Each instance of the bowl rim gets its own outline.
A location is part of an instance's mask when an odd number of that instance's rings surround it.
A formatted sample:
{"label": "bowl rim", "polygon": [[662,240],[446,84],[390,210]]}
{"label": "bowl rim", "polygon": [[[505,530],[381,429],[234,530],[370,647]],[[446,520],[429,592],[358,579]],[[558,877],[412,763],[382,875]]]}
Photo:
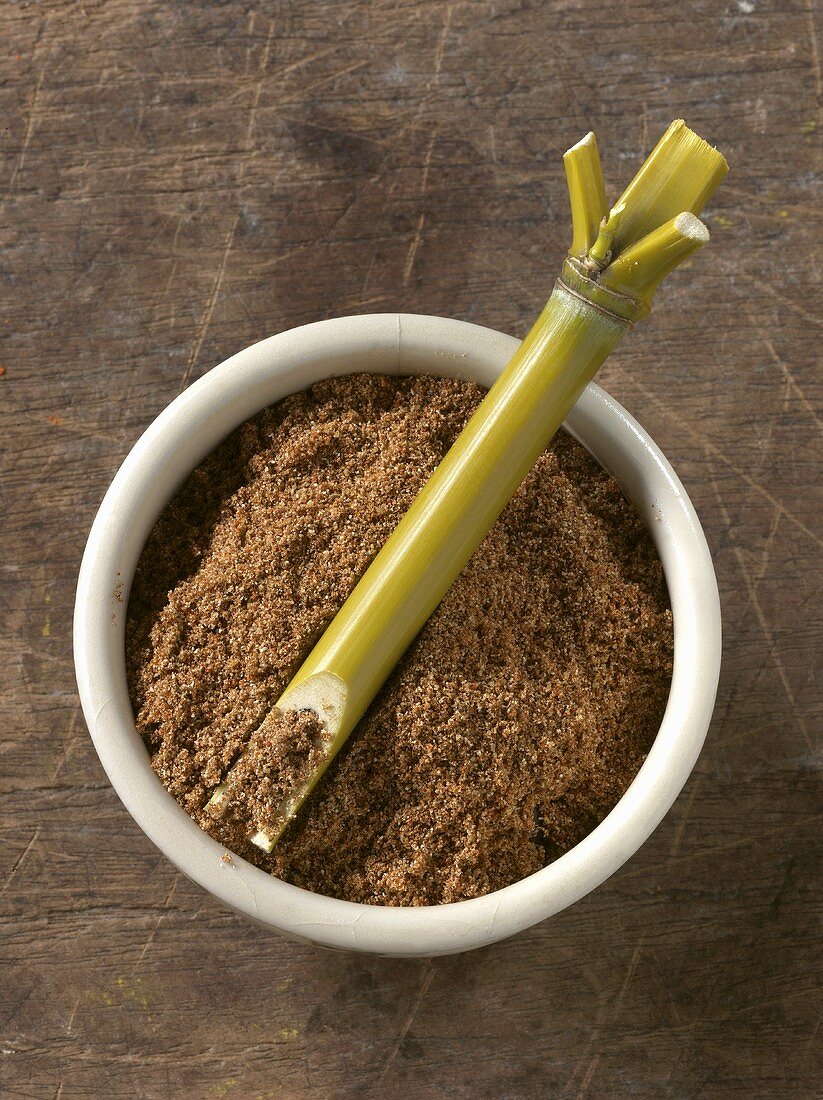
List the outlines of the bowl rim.
{"label": "bowl rim", "polygon": [[197,827],[156,777],[134,723],[125,683],[124,630],[130,579],[149,529],[172,492],[220,439],[259,409],[324,377],[364,371],[399,374],[436,373],[492,383],[519,344],[515,338],[468,322],[425,315],[387,313],[330,319],[291,329],[250,346],[209,371],[168,405],[143,433],[125,459],[101,502],[87,541],[78,580],[74,620],[74,657],[81,704],[96,751],[117,794],[145,834],[183,873],[234,910],[286,936],[329,947],[389,955],[432,956],[476,948],[514,934],[573,904],[616,871],[649,837],[677,797],[693,767],[706,736],[715,700],[721,657],[720,605],[712,560],[696,511],[668,461],[639,423],[595,383],[588,386],[564,425],[621,483],[643,515],[661,556],[673,610],[675,649],[669,701],[657,737],[635,780],[613,810],[585,839],[553,863],[525,879],[480,898],[442,905],[401,908],[364,905],[325,897],[282,882],[235,856],[226,861],[226,849]]}

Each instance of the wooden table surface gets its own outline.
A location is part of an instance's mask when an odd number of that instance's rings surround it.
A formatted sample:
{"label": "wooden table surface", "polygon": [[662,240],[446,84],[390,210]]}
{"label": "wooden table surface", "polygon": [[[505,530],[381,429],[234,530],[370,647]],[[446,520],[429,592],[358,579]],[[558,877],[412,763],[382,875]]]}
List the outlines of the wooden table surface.
{"label": "wooden table surface", "polygon": [[[217,1097],[812,1097],[816,1091],[819,932],[816,647],[820,642],[820,203],[821,31],[811,0],[631,0],[612,6],[590,0],[430,2],[172,3],[113,1],[5,3],[2,10],[1,286],[2,607],[0,1093],[4,1098]],[[716,714],[704,753],[678,803],[647,845],[603,887],[568,911],[506,942],[463,957],[413,962],[334,954],[285,942],[231,915],[173,869],[133,823],[106,780],[79,712],[70,649],[72,600],[79,561],[94,512],[119,463],[154,416],[189,383],[232,352],[277,331],[328,316],[394,310],[450,315],[522,335],[542,304],[570,237],[560,154],[590,128],[597,130],[613,194],[671,119],[679,114],[726,152],[733,172],[707,215],[714,243],[670,282],[654,313],[604,368],[602,383],[644,423],[678,469],[703,519],[716,562],[724,612],[725,655]]]}

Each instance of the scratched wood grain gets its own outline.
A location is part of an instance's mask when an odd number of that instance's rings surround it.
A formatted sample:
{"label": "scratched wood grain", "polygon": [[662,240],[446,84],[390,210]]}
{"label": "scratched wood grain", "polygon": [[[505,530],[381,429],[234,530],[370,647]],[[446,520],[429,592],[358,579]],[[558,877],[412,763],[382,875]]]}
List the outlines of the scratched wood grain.
{"label": "scratched wood grain", "polygon": [[[584,0],[435,3],[418,0],[270,3],[3,2],[0,89],[3,161],[0,177],[2,572],[0,1092],[4,1098],[195,1097],[810,1097],[817,1092],[815,1035],[819,1019],[818,775],[821,502],[820,249],[820,16],[801,0],[629,0],[614,7]],[[734,171],[708,216],[715,242],[671,283],[654,316],[605,368],[603,383],[647,425],[677,466],[703,518],[714,552],[725,614],[725,660],[716,717],[697,770],[666,822],[626,868],[575,908],[507,942],[469,956],[426,962],[365,959],[288,944],[227,914],[173,869],[138,831],[107,784],[79,714],[70,654],[70,618],[76,572],[91,517],[114,471],[142,429],[185,386],[227,355],[270,333],[326,316],[395,309],[452,315],[522,335],[544,299],[568,239],[560,152],[590,127],[598,131],[612,185],[623,183],[667,122],[680,113],[726,151]]]}

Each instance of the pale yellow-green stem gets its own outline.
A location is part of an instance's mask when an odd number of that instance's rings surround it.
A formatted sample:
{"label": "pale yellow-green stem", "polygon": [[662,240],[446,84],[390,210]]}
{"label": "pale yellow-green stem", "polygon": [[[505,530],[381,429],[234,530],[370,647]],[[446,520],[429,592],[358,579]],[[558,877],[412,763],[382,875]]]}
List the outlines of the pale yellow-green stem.
{"label": "pale yellow-green stem", "polygon": [[679,214],[629,247],[615,259],[603,273],[601,283],[615,292],[648,302],[664,278],[688,256],[709,241],[709,232],[703,223],[691,213],[686,212]]}
{"label": "pale yellow-green stem", "polygon": [[[663,276],[709,238],[704,226],[694,216],[726,173],[722,156],[678,122],[672,125],[614,208],[607,213],[596,143],[591,135],[568,152],[566,164],[574,229],[573,245],[549,301],[525,340],[278,701],[281,711],[308,709],[318,714],[324,728],[322,764],[278,810],[279,828],[259,829],[250,839],[269,851],[342,746],[409,644],[425,623],[550,440],[589,381],[632,324],[648,313],[652,295]],[[226,801],[226,784],[220,785],[211,801],[218,806]]]}
{"label": "pale yellow-green stem", "polygon": [[683,212],[699,214],[728,171],[728,165],[720,153],[686,126],[683,120],[678,119],[671,124],[618,201],[625,209],[613,241],[613,252],[615,256],[667,221]]}
{"label": "pale yellow-green stem", "polygon": [[584,257],[584,263],[587,269],[591,274],[596,275],[607,267],[611,260],[613,253],[613,243],[625,210],[625,205],[621,202],[614,206],[602,220],[598,234],[586,257]]}
{"label": "pale yellow-green stem", "polygon": [[595,134],[590,131],[583,139],[565,153],[563,158],[572,217],[572,243],[570,251],[573,256],[582,256],[588,252],[597,238],[601,222],[608,212],[604,181]]}

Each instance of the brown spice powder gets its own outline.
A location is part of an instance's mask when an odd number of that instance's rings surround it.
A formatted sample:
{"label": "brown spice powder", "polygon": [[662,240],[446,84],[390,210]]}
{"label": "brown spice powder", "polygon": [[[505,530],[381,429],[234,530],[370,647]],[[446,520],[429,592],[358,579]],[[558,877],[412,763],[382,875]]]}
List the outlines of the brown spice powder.
{"label": "brown spice powder", "polygon": [[239,844],[259,831],[278,835],[288,814],[288,804],[316,772],[323,761],[329,738],[317,715],[311,711],[282,712],[275,707],[251,736],[241,758],[231,771],[226,784],[225,799],[219,806],[207,808],[219,830],[219,817],[230,814],[232,828],[240,831]]}
{"label": "brown spice powder", "polygon": [[[325,381],[260,413],[237,430],[195,470],[160,517],[140,558],[129,603],[126,642],[129,687],[139,728],[161,781],[201,826],[234,851],[288,882],[331,896],[373,904],[408,905],[453,902],[501,888],[541,868],[581,840],[614,806],[639,770],[663,716],[671,676],[672,625],[662,568],[641,520],[615,483],[575,441],[559,433],[400,663],[337,759],[270,856],[249,844],[246,836],[265,821],[317,751],[318,729],[311,716],[293,716],[284,726],[275,716],[252,738],[292,676],[484,396],[480,386],[457,380],[360,375]],[[231,813],[219,817],[205,803],[248,744],[252,747],[238,770]]]}

